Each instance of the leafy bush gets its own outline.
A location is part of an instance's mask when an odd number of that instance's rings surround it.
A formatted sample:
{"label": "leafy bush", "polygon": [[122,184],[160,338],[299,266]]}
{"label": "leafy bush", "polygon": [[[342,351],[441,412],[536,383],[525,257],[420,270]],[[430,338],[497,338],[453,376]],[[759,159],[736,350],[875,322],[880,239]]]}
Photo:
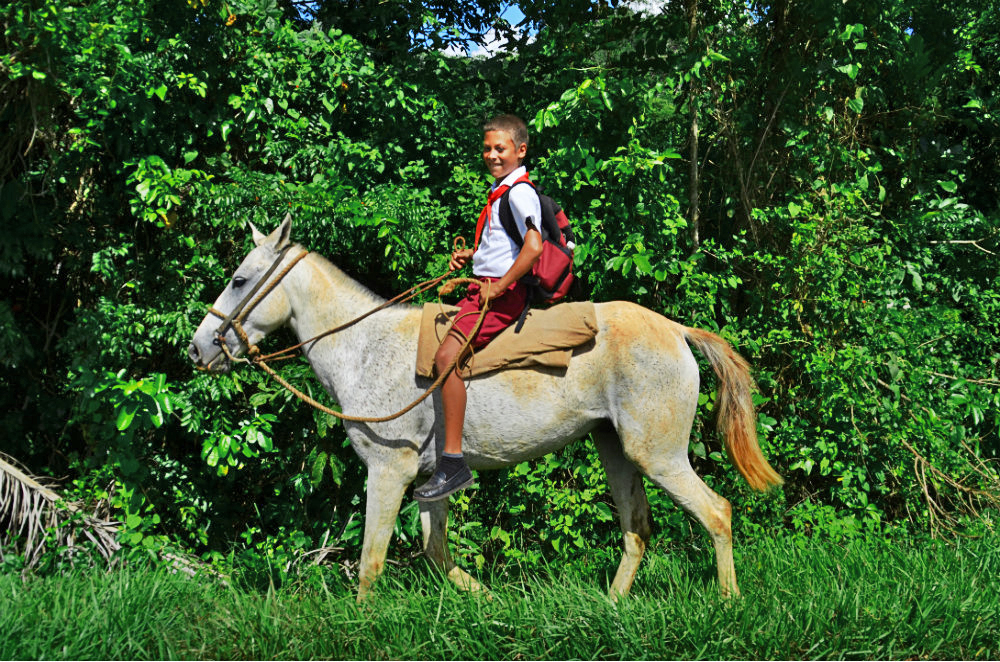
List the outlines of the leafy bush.
{"label": "leafy bush", "polygon": [[[850,536],[901,524],[938,533],[996,519],[1000,450],[998,205],[996,17],[970,2],[858,5],[807,0],[786,8],[700,3],[695,23],[672,7],[652,17],[598,4],[524,6],[536,33],[493,59],[456,57],[431,49],[427,40],[388,45],[379,36],[411,26],[436,44],[451,24],[486,25],[493,6],[446,2],[431,22],[418,2],[362,15],[320,2],[312,19],[274,1],[189,2],[99,0],[83,6],[16,0],[2,12],[0,184],[0,419],[8,432],[3,448],[38,472],[69,477],[70,498],[111,503],[126,545],[149,550],[175,545],[220,562],[232,557],[258,577],[270,579],[315,556],[358,558],[364,473],[338,424],[247,369],[219,379],[191,372],[185,349],[206,305],[250,246],[246,222],[265,228],[293,209],[300,240],[387,297],[444,270],[453,236],[469,233],[486,181],[478,162],[478,121],[498,111],[518,112],[533,124],[529,166],[542,187],[563,205],[579,230],[576,268],[593,300],[631,299],[686,324],[719,331],[756,367],[761,445],[788,482],[778,494],[751,495],[723,455],[711,425],[715,384],[706,373],[690,455],[701,476],[736,504],[736,529],[751,536],[783,525],[818,536]],[[617,546],[615,516],[592,445],[585,441],[555,455],[501,472],[455,502],[453,540],[464,563],[536,565],[582,548]],[[655,488],[649,495],[662,540],[691,540],[692,523]],[[393,554],[406,555],[420,543],[415,506],[406,505]],[[321,388],[301,362],[287,368],[290,378],[318,395]]]}

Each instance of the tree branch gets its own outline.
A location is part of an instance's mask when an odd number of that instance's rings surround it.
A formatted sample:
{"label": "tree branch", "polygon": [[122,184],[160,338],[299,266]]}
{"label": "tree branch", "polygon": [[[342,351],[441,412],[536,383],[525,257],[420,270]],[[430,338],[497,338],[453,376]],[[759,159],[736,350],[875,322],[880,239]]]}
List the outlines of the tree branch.
{"label": "tree branch", "polygon": [[928,243],[935,244],[946,244],[971,245],[981,251],[990,255],[997,255],[993,252],[980,246],[978,242],[982,240],[933,240]]}

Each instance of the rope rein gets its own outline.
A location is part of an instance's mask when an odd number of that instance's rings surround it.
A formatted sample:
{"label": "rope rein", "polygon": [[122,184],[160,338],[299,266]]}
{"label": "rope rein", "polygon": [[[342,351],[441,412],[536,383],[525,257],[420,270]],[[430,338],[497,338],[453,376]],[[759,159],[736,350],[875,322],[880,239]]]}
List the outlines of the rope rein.
{"label": "rope rein", "polygon": [[[232,314],[224,315],[212,307],[208,310],[225,321],[215,336],[222,351],[231,362],[241,362],[262,368],[281,385],[300,399],[316,409],[345,421],[372,423],[391,421],[408,413],[441,386],[445,380],[471,349],[472,342],[484,321],[490,299],[490,284],[473,278],[454,278],[449,280],[440,288],[439,297],[450,292],[458,285],[474,283],[485,284],[487,305],[482,306],[473,329],[449,365],[419,397],[398,412],[385,416],[355,416],[342,413],[324,405],[295,387],[273,369],[266,362],[293,358],[301,353],[303,347],[348,328],[376,313],[394,304],[407,302],[436,286],[453,273],[453,269],[440,276],[420,283],[353,319],[299,343],[279,351],[263,355],[257,345],[252,345],[242,325],[253,308],[261,302],[308,252],[304,251],[287,265],[271,283],[264,287],[253,301],[243,309],[245,299]],[[224,328],[231,326],[242,344],[247,347],[247,358],[238,358],[232,354],[224,340]],[[454,246],[465,245],[464,238],[457,237]]]}

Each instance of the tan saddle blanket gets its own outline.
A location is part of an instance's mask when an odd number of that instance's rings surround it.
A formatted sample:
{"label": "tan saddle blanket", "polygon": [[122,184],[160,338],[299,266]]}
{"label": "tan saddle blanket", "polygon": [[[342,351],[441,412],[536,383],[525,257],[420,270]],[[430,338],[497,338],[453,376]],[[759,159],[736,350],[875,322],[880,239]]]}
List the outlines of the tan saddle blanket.
{"label": "tan saddle blanket", "polygon": [[[523,327],[515,333],[516,324],[506,329],[482,349],[476,351],[459,369],[462,377],[471,377],[506,368],[548,367],[565,369],[569,364],[574,348],[592,340],[597,334],[595,309],[593,302],[573,302],[559,304],[547,309],[532,309],[528,311]],[[417,352],[416,374],[426,377],[434,377],[434,355],[451,327],[458,307],[436,303],[426,303],[423,308]]]}

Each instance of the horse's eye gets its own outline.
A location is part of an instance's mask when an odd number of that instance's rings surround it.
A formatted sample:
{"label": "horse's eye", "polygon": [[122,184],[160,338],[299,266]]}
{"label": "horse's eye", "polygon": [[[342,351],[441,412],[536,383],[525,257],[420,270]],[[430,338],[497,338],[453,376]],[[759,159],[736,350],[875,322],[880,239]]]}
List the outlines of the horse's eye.
{"label": "horse's eye", "polygon": [[232,280],[232,284],[233,288],[239,288],[246,284],[246,278],[239,276],[235,276]]}

